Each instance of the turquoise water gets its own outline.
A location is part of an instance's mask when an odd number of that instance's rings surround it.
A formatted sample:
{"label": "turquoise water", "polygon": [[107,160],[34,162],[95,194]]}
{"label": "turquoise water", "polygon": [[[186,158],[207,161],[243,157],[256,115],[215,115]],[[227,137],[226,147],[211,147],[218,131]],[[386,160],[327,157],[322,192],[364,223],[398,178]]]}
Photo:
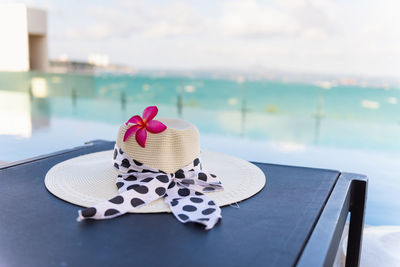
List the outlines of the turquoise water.
{"label": "turquoise water", "polygon": [[336,86],[328,90],[314,85],[286,83],[270,81],[248,81],[240,83],[226,79],[176,77],[151,77],[120,75],[98,75],[31,73],[0,73],[0,161],[13,161],[78,145],[93,139],[114,139],[118,126],[131,116],[141,112],[147,105],[158,105],[160,110],[159,116],[181,117],[196,124],[200,130],[203,148],[229,153],[250,160],[326,168],[365,173],[370,177],[367,224],[400,224],[400,200],[396,200],[400,187],[399,177],[400,169],[400,102],[400,90],[393,88],[387,90],[352,86]]}

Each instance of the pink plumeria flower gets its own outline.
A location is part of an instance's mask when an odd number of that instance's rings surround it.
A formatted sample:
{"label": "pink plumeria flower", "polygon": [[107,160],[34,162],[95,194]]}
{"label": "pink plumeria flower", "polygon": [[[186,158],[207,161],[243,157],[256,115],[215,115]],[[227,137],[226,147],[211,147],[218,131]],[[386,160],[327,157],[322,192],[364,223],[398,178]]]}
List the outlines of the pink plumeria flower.
{"label": "pink plumeria flower", "polygon": [[153,119],[158,113],[158,108],[155,106],[148,106],[144,111],[142,117],[136,115],[130,118],[125,124],[128,125],[135,124],[128,129],[125,134],[123,139],[124,143],[128,138],[134,134],[137,142],[140,146],[144,148],[147,137],[147,131],[154,134],[160,133],[164,131],[167,127],[161,122]]}

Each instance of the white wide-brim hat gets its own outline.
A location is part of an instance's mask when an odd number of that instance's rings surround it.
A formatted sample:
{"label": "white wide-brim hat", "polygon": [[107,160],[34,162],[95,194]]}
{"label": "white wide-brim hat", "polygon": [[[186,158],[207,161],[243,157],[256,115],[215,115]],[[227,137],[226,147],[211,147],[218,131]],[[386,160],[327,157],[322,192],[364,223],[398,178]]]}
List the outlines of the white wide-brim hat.
{"label": "white wide-brim hat", "polygon": [[[117,175],[117,171],[112,166],[111,161],[113,150],[94,153],[81,156],[59,163],[49,170],[45,178],[45,184],[48,190],[57,197],[73,204],[85,207],[89,207],[101,202],[109,199],[118,194],[118,189],[115,184]],[[217,175],[221,181],[224,187],[224,191],[208,193],[219,206],[223,206],[239,202],[251,197],[261,190],[264,186],[266,181],[264,173],[255,165],[239,158],[211,151],[202,151],[200,156],[202,160],[203,168]],[[168,205],[160,198],[150,204],[131,211],[133,213],[147,213],[170,212]]]}
{"label": "white wide-brim hat", "polygon": [[[266,181],[264,173],[254,164],[239,158],[211,151],[200,151],[200,139],[198,130],[193,124],[179,119],[159,119],[156,123],[162,122],[166,128],[153,134],[150,127],[143,141],[128,136],[129,129],[136,125],[132,123],[142,119],[138,116],[134,116],[119,129],[115,145],[133,160],[168,173],[173,173],[182,167],[193,162],[195,158],[200,158],[203,169],[218,176],[223,186],[223,191],[206,193],[220,206],[224,206],[242,201],[254,195],[264,187]],[[107,200],[119,194],[116,184],[118,170],[113,163],[113,155],[118,149],[106,151],[88,154],[70,159],[53,166],[46,175],[45,180],[46,188],[57,197],[70,203],[85,207],[90,207]],[[145,213],[170,212],[170,208],[161,198],[147,205],[132,210],[131,213]],[[143,114],[143,120],[139,124],[153,119],[158,110],[154,107],[148,107]],[[149,110],[154,113],[149,115]]]}

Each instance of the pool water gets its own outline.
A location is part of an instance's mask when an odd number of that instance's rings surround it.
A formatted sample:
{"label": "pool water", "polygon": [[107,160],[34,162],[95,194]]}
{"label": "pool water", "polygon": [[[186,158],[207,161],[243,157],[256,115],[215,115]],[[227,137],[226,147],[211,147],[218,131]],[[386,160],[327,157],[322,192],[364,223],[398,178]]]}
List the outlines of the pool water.
{"label": "pool water", "polygon": [[152,77],[121,75],[110,75],[56,74],[29,72],[25,73],[0,73],[0,161],[6,162],[18,160],[67,148],[81,145],[86,141],[97,139],[114,140],[119,126],[133,115],[140,113],[147,105],[158,105],[160,117],[180,117],[197,125],[201,134],[202,148],[228,153],[248,160],[273,163],[335,169],[343,171],[363,173],[369,176],[369,188],[366,223],[373,225],[400,225],[400,198],[396,197],[400,189],[400,103],[400,89],[363,88],[354,86],[338,86],[327,89],[313,85],[286,83],[270,81],[241,81],[211,78],[171,77]]}

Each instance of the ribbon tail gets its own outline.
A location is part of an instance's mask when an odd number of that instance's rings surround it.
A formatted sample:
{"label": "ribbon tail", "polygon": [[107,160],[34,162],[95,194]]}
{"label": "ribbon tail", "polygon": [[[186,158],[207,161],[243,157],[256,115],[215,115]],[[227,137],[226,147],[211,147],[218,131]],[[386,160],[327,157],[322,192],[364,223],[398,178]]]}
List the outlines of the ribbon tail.
{"label": "ribbon tail", "polygon": [[149,203],[161,197],[161,196],[153,192],[149,192],[145,194],[137,192],[133,188],[120,194],[109,200],[100,203],[94,206],[78,211],[78,216],[77,221],[80,221],[88,219],[94,219],[98,220],[105,219],[110,219],[124,214],[131,211],[136,208],[140,207]]}
{"label": "ribbon tail", "polygon": [[211,199],[206,195],[188,188],[183,187],[179,186],[182,187],[178,190],[169,190],[168,195],[165,199],[165,201],[169,206],[171,210],[174,215],[180,222],[184,223],[189,222],[193,222],[205,225],[206,230],[212,229],[222,216],[221,215],[221,210],[217,204]]}

